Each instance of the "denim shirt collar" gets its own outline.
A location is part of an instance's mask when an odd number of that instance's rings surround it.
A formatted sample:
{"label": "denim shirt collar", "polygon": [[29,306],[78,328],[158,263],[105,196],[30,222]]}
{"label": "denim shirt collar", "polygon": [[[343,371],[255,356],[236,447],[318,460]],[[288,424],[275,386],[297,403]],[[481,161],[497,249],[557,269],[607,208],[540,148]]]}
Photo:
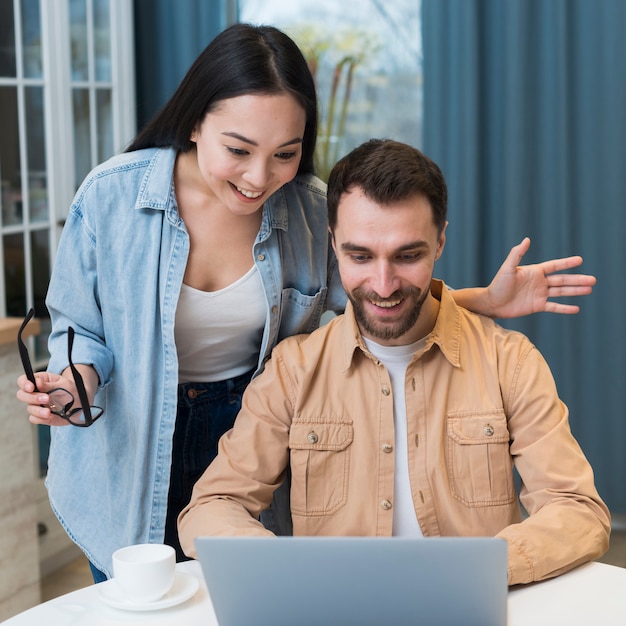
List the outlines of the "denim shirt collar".
{"label": "denim shirt collar", "polygon": [[[177,152],[170,148],[157,150],[147,168],[134,206],[135,210],[146,208],[167,211],[168,220],[175,225],[180,221],[175,198],[174,187],[174,171]],[[282,187],[270,196],[263,205],[263,217],[261,227],[258,234],[257,241],[265,241],[269,236],[272,229],[280,229],[288,232],[288,205],[285,187]]]}
{"label": "denim shirt collar", "polygon": [[261,227],[257,237],[257,241],[262,241],[268,238],[272,229],[279,229],[284,231],[288,231],[288,208],[287,199],[284,186],[269,197],[265,202],[263,206],[263,217]]}
{"label": "denim shirt collar", "polygon": [[174,190],[174,170],[177,153],[173,148],[158,149],[151,159],[147,168],[139,189],[134,208],[136,210],[147,208],[166,211],[169,222],[176,225],[180,222],[180,218],[177,207]]}

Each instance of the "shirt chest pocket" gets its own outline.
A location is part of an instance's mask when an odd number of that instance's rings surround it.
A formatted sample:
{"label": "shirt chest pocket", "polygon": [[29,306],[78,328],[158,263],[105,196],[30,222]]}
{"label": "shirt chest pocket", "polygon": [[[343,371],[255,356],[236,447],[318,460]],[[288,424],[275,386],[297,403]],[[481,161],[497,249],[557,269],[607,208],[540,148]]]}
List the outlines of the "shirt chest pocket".
{"label": "shirt chest pocket", "polygon": [[279,333],[279,340],[292,335],[303,333],[310,333],[318,327],[326,300],[327,288],[324,286],[313,295],[304,294],[293,288],[282,289],[280,326]]}
{"label": "shirt chest pocket", "polygon": [[512,470],[513,464],[509,449],[509,433],[504,411],[496,410],[483,413],[459,414],[450,414],[447,421],[448,441],[447,459],[450,485],[453,496],[466,505],[474,507],[500,505],[512,502],[516,496]]}
{"label": "shirt chest pocket", "polygon": [[317,421],[295,419],[292,424],[289,437],[291,476],[291,509],[294,514],[310,516],[331,514],[344,505],[347,499],[347,494],[350,465],[350,446],[353,440],[353,425],[349,422],[319,420]]}

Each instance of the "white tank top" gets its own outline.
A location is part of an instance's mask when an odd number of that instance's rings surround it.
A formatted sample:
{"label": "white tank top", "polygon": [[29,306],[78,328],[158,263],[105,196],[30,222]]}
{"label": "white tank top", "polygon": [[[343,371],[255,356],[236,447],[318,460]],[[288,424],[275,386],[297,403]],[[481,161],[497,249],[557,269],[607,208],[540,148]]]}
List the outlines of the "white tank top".
{"label": "white tank top", "polygon": [[205,292],[183,284],[177,306],[174,331],[179,363],[179,382],[209,382],[225,380],[244,373],[256,367],[267,311],[262,283],[257,269],[254,265],[245,275],[226,288],[213,292]]}

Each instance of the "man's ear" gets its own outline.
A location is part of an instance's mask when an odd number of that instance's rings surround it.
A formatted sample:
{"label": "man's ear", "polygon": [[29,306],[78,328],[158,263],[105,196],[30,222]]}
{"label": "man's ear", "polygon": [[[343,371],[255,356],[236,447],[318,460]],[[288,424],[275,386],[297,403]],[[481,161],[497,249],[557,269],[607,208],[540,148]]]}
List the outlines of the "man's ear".
{"label": "man's ear", "polygon": [[435,262],[441,257],[444,247],[445,247],[446,237],[445,233],[448,225],[448,221],[446,221],[439,236],[437,252],[436,251]]}
{"label": "man's ear", "polygon": [[337,253],[334,235],[329,225],[328,229],[329,235],[330,233],[332,247],[336,255]]}

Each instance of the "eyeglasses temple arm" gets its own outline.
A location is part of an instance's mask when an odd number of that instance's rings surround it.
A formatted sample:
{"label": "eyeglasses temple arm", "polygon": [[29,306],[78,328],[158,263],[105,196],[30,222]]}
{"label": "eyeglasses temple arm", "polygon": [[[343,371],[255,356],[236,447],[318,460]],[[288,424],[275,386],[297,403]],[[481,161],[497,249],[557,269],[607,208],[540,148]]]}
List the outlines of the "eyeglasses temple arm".
{"label": "eyeglasses temple arm", "polygon": [[22,339],[22,334],[26,326],[34,315],[34,309],[31,308],[21,325],[17,335],[17,339],[18,349],[25,374],[29,381],[33,384],[35,393],[39,391],[36,385],[35,378],[27,348]]}
{"label": "eyeglasses temple arm", "polygon": [[84,383],[83,377],[75,366],[72,360],[71,355],[75,332],[71,325],[68,329],[68,360],[71,371],[73,375],[76,387],[86,423],[90,425],[93,421],[90,408],[90,404]]}

